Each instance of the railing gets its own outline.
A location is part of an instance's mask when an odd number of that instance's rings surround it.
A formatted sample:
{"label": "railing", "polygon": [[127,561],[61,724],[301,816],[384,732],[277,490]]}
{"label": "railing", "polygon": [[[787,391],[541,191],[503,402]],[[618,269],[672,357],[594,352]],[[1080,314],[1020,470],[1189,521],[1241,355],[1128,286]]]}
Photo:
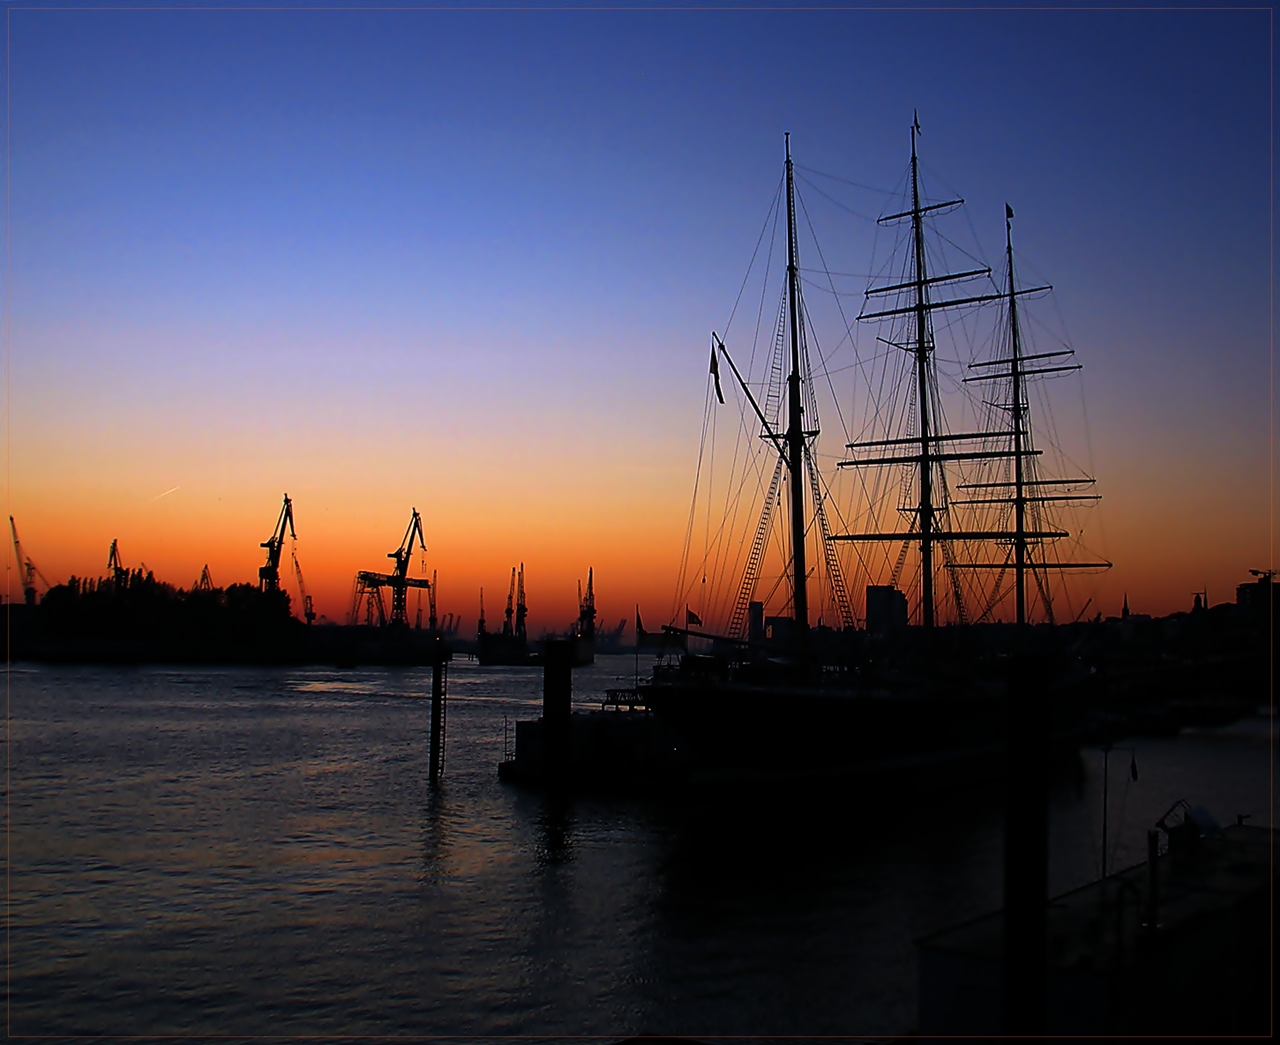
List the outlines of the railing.
{"label": "railing", "polygon": [[625,707],[629,710],[649,710],[645,699],[641,697],[637,688],[615,688],[607,689],[604,697],[601,702],[601,711],[611,706],[616,710],[620,710]]}

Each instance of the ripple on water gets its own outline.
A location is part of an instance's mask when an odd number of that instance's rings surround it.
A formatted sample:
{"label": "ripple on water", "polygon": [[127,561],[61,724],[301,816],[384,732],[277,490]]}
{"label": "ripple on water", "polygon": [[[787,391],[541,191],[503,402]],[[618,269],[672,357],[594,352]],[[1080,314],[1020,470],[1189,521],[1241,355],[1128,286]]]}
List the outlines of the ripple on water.
{"label": "ripple on water", "polygon": [[[1001,811],[997,795],[941,795],[906,809],[890,795],[857,795],[834,811],[734,803],[714,807],[583,800],[555,803],[498,784],[504,719],[535,717],[541,704],[539,671],[489,669],[460,659],[451,666],[446,778],[438,793],[425,784],[429,670],[13,668],[10,677],[10,856],[11,1030],[21,1034],[632,1034],[902,1034],[914,1026],[916,971],[911,939],[999,903]],[[1250,723],[1134,744],[1142,778],[1112,774],[1113,864],[1142,859],[1145,826],[1180,796],[1203,802],[1221,818],[1268,809],[1267,725]],[[1053,887],[1061,890],[1091,878],[1097,864],[1102,756],[1086,750],[1080,784],[1064,784],[1053,796]],[[633,668],[630,658],[603,658],[574,676],[577,704],[587,708]]]}

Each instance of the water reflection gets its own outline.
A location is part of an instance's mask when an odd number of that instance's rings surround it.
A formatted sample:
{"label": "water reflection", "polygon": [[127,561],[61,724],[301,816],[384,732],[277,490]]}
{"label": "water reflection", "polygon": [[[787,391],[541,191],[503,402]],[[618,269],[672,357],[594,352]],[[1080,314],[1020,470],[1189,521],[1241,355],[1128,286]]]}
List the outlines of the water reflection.
{"label": "water reflection", "polygon": [[[919,796],[869,788],[796,795],[730,792],[703,801],[669,803],[543,798],[498,783],[503,717],[537,714],[537,673],[484,671],[461,662],[451,672],[446,774],[438,792],[425,784],[430,701],[404,698],[429,690],[429,676],[387,672],[121,671],[75,668],[14,671],[11,704],[11,1026],[15,1033],[386,1034],[903,1034],[914,1027],[916,968],[912,939],[1000,904],[1002,804],[999,789]],[[1145,826],[1180,796],[1204,804],[1226,821],[1239,811],[1264,820],[1268,806],[1268,733],[1264,724],[1135,743],[1142,779],[1111,791],[1114,866],[1141,860]],[[1059,891],[1091,879],[1098,863],[1102,759],[1084,750],[1076,777],[1068,773],[1052,791],[1051,887]],[[580,697],[613,681],[608,665],[574,679]]]}
{"label": "water reflection", "polygon": [[546,795],[538,821],[540,841],[537,853],[538,867],[552,867],[569,862],[573,857],[573,801],[565,795]]}
{"label": "water reflection", "polygon": [[441,789],[432,789],[427,793],[422,816],[422,841],[421,848],[423,881],[431,885],[440,885],[446,875],[445,866],[449,853],[450,843],[447,806],[449,798]]}

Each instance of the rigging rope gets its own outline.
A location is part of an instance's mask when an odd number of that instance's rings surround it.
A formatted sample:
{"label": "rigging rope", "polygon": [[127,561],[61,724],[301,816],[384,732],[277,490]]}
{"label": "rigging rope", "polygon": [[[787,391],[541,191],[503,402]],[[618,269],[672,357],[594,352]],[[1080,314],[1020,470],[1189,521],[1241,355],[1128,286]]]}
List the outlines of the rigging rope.
{"label": "rigging rope", "polygon": [[786,178],[782,178],[775,192],[774,198],[758,238],[732,310],[724,329],[725,336],[727,336],[752,270],[765,231],[769,228],[771,218],[779,208],[779,201]]}
{"label": "rigging rope", "polygon": [[858,188],[873,192],[886,197],[892,196],[896,190],[889,190],[859,183],[793,162],[793,168],[804,171]]}

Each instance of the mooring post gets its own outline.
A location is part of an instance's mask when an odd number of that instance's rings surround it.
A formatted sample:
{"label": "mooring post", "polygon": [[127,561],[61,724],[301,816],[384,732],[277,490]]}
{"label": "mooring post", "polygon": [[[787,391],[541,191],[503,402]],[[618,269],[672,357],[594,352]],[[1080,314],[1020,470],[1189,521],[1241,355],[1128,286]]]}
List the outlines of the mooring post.
{"label": "mooring post", "polygon": [[544,752],[546,776],[549,781],[560,781],[567,775],[571,753],[571,703],[574,648],[571,640],[547,639],[543,645],[544,677],[544,694],[542,724],[544,735]]}
{"label": "mooring post", "polygon": [[441,640],[438,636],[434,639],[432,665],[432,695],[429,752],[429,785],[434,788],[438,786],[443,764],[443,707],[445,696],[445,652]]}
{"label": "mooring post", "polygon": [[1010,659],[1006,737],[1007,743],[1002,1002],[1002,1032],[1006,1035],[1039,1035],[1045,1032],[1047,959],[1048,865],[1048,765],[1050,753],[1049,697],[1040,660],[1023,654]]}

